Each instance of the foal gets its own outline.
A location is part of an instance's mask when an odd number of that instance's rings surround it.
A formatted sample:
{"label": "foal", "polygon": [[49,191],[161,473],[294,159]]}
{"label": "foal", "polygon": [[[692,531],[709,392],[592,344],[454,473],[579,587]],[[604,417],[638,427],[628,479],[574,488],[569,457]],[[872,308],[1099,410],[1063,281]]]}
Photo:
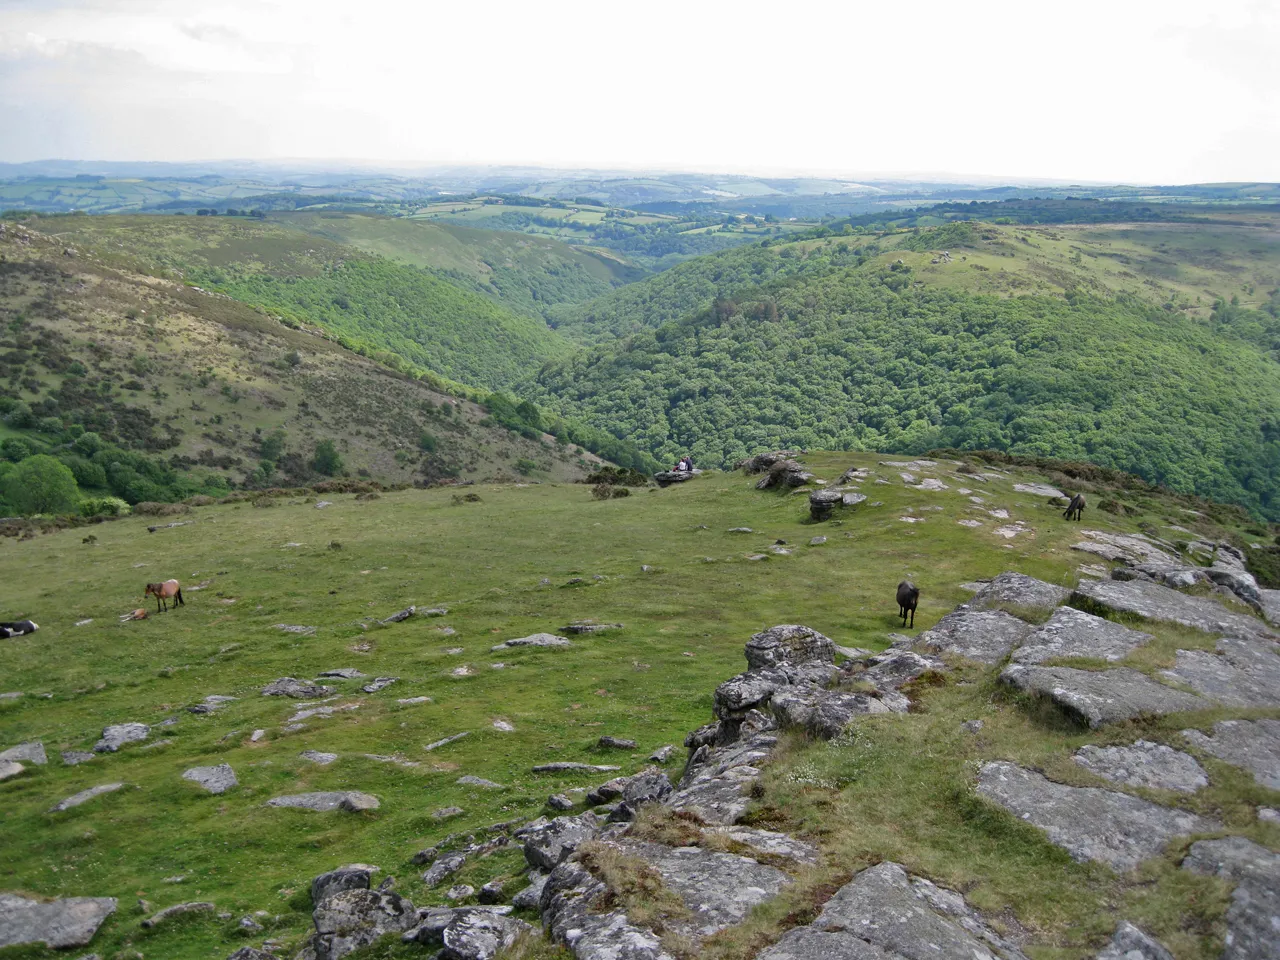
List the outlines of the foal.
{"label": "foal", "polygon": [[173,599],[175,609],[177,605],[185,605],[178,580],[171,579],[161,583],[147,583],[145,589],[144,598],[153,595],[157,598],[157,612],[161,612],[162,602],[166,611],[169,609],[168,599]]}

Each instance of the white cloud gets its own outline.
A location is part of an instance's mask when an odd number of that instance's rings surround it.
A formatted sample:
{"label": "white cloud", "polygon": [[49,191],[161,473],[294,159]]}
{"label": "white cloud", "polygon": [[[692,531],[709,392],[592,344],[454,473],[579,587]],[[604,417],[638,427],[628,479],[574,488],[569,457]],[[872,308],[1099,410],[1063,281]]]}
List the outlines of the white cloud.
{"label": "white cloud", "polygon": [[1238,0],[1046,4],[920,0],[908,5],[826,0],[789,8],[750,2],[471,2],[110,0],[0,2],[0,159],[77,158],[352,157],[413,162],[467,161],[765,171],[806,170],[847,174],[922,171],[1146,182],[1280,178],[1280,77],[1273,51],[1280,48],[1280,12],[1274,4]]}

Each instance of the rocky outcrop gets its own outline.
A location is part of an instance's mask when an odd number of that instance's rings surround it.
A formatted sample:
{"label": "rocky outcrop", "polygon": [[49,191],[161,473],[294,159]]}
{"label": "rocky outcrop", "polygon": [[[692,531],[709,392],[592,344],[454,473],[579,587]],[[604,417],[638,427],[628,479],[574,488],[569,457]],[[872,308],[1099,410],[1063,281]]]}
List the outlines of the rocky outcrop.
{"label": "rocky outcrop", "polygon": [[362,864],[350,864],[317,876],[311,881],[310,892],[313,906],[317,906],[329,897],[346,890],[361,889],[370,889],[372,876],[381,869],[377,866]]}
{"label": "rocky outcrop", "polygon": [[1192,845],[1181,869],[1231,880],[1236,884],[1227,916],[1228,931],[1222,960],[1272,960],[1280,954],[1280,883],[1280,856],[1241,837],[1199,841]]}
{"label": "rocky outcrop", "polygon": [[52,949],[84,946],[90,942],[103,922],[116,911],[117,904],[116,898],[76,897],[43,902],[9,893],[0,893],[0,948],[25,944],[43,944]]}
{"label": "rocky outcrop", "polygon": [[687,482],[702,472],[698,470],[693,471],[662,471],[658,472],[653,475],[654,480],[660,488],[665,488],[673,484]]}
{"label": "rocky outcrop", "polygon": [[1103,778],[1126,786],[1162,789],[1185,793],[1192,793],[1208,785],[1207,775],[1193,757],[1165,745],[1139,740],[1129,746],[1098,747],[1090,744],[1083,747],[1072,757],[1079,766]]}
{"label": "rocky outcrop", "polygon": [[371,795],[354,791],[342,791],[338,792],[318,792],[276,797],[267,801],[267,806],[296,808],[317,811],[329,811],[340,809],[349,812],[357,812],[376,809],[380,806],[378,799]]}
{"label": "rocky outcrop", "polygon": [[1134,614],[1145,619],[1176,623],[1203,631],[1241,637],[1272,636],[1263,622],[1246,614],[1232,612],[1211,598],[1188,595],[1155,583],[1142,580],[1121,581],[1109,580],[1085,580],[1079,584],[1073,594],[1072,602],[1083,607],[1095,607],[1109,612]]}
{"label": "rocky outcrop", "polygon": [[980,610],[1007,607],[1025,608],[1029,610],[1054,608],[1065,602],[1070,593],[1068,589],[1016,572],[1009,571],[1002,573],[983,586],[968,603],[967,607]]}
{"label": "rocky outcrop", "polygon": [[529,636],[508,640],[493,646],[490,650],[495,651],[521,647],[561,648],[574,646],[568,638],[546,633],[537,633]]}
{"label": "rocky outcrop", "polygon": [[1209,736],[1198,730],[1190,729],[1182,731],[1182,735],[1192,745],[1219,759],[1251,772],[1258,783],[1268,789],[1280,791],[1280,720],[1261,719],[1256,721],[1240,720],[1223,721],[1214,725],[1213,735]]}
{"label": "rocky outcrop", "polygon": [[1092,860],[1124,872],[1159,854],[1166,843],[1175,837],[1221,829],[1221,825],[1203,817],[1159,805],[1122,793],[1094,788],[1071,787],[1048,780],[1043,775],[1001,760],[984,765],[979,775],[978,793],[1044,831],[1050,841],[1064,848],[1076,861]]}
{"label": "rocky outcrop", "polygon": [[603,826],[602,820],[590,811],[578,816],[566,816],[547,821],[536,821],[528,827],[516,832],[516,838],[523,840],[523,850],[527,861],[531,867],[552,872],[573,853],[580,844],[598,836]]}
{"label": "rocky outcrop", "polygon": [[1163,672],[1166,677],[1185,683],[1204,696],[1223,705],[1239,707],[1271,707],[1280,705],[1280,660],[1275,643],[1261,639],[1230,637],[1218,641],[1215,654],[1200,650],[1178,650],[1174,668]]}
{"label": "rocky outcrop", "polygon": [[656,934],[632,924],[623,910],[596,912],[591,907],[607,893],[606,885],[579,863],[571,861],[556,868],[545,883],[540,903],[544,926],[552,939],[565,944],[577,960],[676,960],[663,948]]}
{"label": "rocky outcrop", "polygon": [[38,765],[46,765],[47,757],[42,741],[32,741],[19,744],[0,753],[0,761],[23,761]]}
{"label": "rocky outcrop", "polygon": [[1123,667],[1102,671],[1087,671],[1064,667],[1046,667],[1011,664],[999,674],[1000,681],[1025,692],[1047,698],[1092,727],[1141,717],[1203,709],[1208,705],[1201,698],[1159,683],[1132,669]]}
{"label": "rocky outcrop", "polygon": [[829,900],[811,925],[790,930],[774,945],[760,954],[758,960],[955,960],[1026,960],[1021,952],[994,932],[958,893],[941,888],[924,879],[910,877],[899,864],[885,861],[861,872]]}
{"label": "rocky outcrop", "polygon": [[193,914],[213,914],[216,910],[216,905],[208,901],[197,901],[178,904],[168,907],[145,919],[140,923],[143,928],[153,928],[175,917]]}
{"label": "rocky outcrop", "polygon": [[1084,658],[1114,661],[1122,660],[1138,647],[1151,641],[1152,636],[1070,607],[1059,607],[1048,621],[1032,632],[1012,654],[1013,663],[1036,664],[1052,659]]}
{"label": "rocky outcrop", "polygon": [[417,926],[418,912],[411,902],[397,894],[358,888],[343,890],[327,897],[314,907],[313,918],[315,931],[303,953],[307,960],[337,960],[387,934],[403,932]]}
{"label": "rocky outcrop", "polygon": [[1097,955],[1096,960],[1174,960],[1173,955],[1161,944],[1127,921],[1122,921],[1118,926],[1110,943]]}
{"label": "rocky outcrop", "polygon": [[740,469],[748,475],[761,473],[783,461],[791,460],[800,455],[798,451],[781,450],[757,454],[751,457],[738,461],[735,465],[735,469]]}
{"label": "rocky outcrop", "polygon": [[939,654],[946,653],[989,664],[999,663],[1032,632],[1033,626],[1003,611],[986,611],[962,609],[946,615],[932,628],[920,635],[919,646],[932,653]]}
{"label": "rocky outcrop", "polygon": [[835,512],[850,508],[856,507],[868,499],[865,495],[857,492],[836,488],[826,488],[813,491],[809,494],[809,507],[811,519],[818,522],[830,519]]}
{"label": "rocky outcrop", "polygon": [[774,463],[763,472],[763,476],[756,484],[756,489],[762,490],[773,489],[790,489],[802,486],[814,480],[814,475],[806,470],[798,462],[791,460],[781,460]]}

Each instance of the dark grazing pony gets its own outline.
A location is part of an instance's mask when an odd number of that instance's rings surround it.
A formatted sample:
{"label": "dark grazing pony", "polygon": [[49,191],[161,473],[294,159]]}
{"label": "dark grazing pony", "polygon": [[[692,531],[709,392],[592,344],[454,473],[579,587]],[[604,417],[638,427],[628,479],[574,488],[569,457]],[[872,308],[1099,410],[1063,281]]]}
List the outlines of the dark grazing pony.
{"label": "dark grazing pony", "polygon": [[174,578],[161,583],[147,583],[145,589],[144,598],[154,595],[157,600],[157,612],[161,612],[162,602],[165,610],[169,609],[168,599],[173,599],[175,610],[177,605],[186,605],[182,595],[179,582]]}
{"label": "dark grazing pony", "polygon": [[1071,499],[1063,516],[1069,521],[1074,518],[1078,523],[1081,519],[1082,513],[1086,506],[1086,500],[1083,494],[1077,493]]}
{"label": "dark grazing pony", "polygon": [[910,626],[914,629],[914,614],[917,607],[920,593],[919,589],[909,581],[901,581],[897,588],[897,601],[900,609],[899,614],[903,620],[903,627],[907,626],[908,613],[910,615]]}
{"label": "dark grazing pony", "polygon": [[0,638],[10,638],[33,633],[38,630],[38,625],[29,619],[15,622],[6,622],[0,623]]}

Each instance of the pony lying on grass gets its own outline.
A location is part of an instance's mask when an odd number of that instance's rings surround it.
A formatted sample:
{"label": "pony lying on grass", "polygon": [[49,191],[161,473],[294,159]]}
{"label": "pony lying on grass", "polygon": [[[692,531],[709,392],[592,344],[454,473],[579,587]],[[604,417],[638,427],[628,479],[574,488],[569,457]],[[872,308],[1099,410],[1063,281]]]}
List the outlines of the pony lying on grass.
{"label": "pony lying on grass", "polygon": [[157,612],[161,612],[162,602],[166,611],[169,609],[168,599],[173,599],[175,609],[177,605],[185,605],[179,582],[174,578],[161,583],[147,583],[143,598],[154,595],[157,600]]}
{"label": "pony lying on grass", "polygon": [[10,638],[36,632],[39,626],[31,620],[24,620],[22,621],[0,623],[0,638]]}

